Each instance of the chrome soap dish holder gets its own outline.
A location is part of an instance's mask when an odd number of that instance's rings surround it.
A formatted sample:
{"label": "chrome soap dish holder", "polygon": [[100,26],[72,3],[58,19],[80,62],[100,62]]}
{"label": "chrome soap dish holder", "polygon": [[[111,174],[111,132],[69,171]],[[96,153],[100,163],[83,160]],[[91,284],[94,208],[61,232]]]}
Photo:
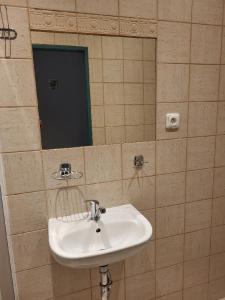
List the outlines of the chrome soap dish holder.
{"label": "chrome soap dish holder", "polygon": [[73,171],[70,163],[61,163],[57,172],[52,173],[52,178],[58,180],[65,180],[78,179],[82,177],[83,175],[83,173],[79,171]]}

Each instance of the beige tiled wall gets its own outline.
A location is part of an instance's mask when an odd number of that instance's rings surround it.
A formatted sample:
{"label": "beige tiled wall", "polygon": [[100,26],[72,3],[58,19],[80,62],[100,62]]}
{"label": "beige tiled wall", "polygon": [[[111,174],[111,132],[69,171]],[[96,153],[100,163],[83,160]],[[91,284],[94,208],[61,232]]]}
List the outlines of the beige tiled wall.
{"label": "beige tiled wall", "polygon": [[[111,266],[114,282],[112,300],[207,300],[217,300],[225,296],[225,171],[224,134],[225,123],[224,112],[225,98],[224,87],[225,39],[223,21],[224,0],[118,0],[103,1],[99,0],[64,1],[63,9],[70,11],[76,9],[80,12],[158,19],[159,27],[157,49],[157,142],[130,143],[122,145],[100,146],[59,150],[40,151],[40,140],[34,118],[26,111],[37,112],[37,107],[31,58],[31,48],[26,9],[17,6],[26,6],[26,1],[8,0],[11,21],[19,33],[17,42],[13,46],[13,60],[0,59],[0,84],[1,90],[0,113],[5,119],[0,135],[1,139],[2,162],[4,175],[3,182],[4,201],[8,204],[12,246],[19,297],[18,300],[99,300],[97,270],[72,270],[60,266],[50,257],[47,240],[47,204],[51,203],[51,196],[59,186],[50,179],[50,173],[55,170],[61,161],[67,159],[76,167],[84,172],[84,178],[74,183],[86,191],[87,197],[93,196],[99,199],[107,206],[116,205],[130,200],[153,224],[154,232],[153,238],[145,249],[134,257]],[[163,125],[164,113],[171,109],[181,113],[181,128],[176,132],[166,132]],[[60,10],[62,1],[39,1],[29,0],[28,4],[32,7]],[[133,155],[143,153],[148,162],[142,171],[136,172],[132,165]],[[93,65],[99,68],[97,45],[93,54]],[[57,35],[58,40],[68,43],[72,35]],[[51,33],[44,33],[47,42],[55,39]],[[112,76],[108,71],[113,62],[105,60],[109,64],[105,72],[105,76]],[[103,96],[101,91],[95,101],[101,105]],[[0,41],[0,57],[3,57],[4,44]],[[101,84],[91,86],[97,95]],[[118,101],[122,100],[118,84]],[[7,113],[13,118],[13,122],[7,117]],[[126,99],[133,100],[131,93]],[[131,55],[128,47],[126,55]],[[18,134],[16,130],[16,121],[18,125]],[[73,35],[75,42],[78,36]]]}

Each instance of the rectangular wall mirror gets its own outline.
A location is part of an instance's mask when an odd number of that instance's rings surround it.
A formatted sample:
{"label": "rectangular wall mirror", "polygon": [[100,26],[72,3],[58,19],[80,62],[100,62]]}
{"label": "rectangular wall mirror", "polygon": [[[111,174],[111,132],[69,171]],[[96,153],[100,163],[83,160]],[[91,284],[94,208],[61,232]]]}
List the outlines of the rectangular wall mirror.
{"label": "rectangular wall mirror", "polygon": [[149,38],[120,37],[78,34],[78,42],[70,46],[56,45],[33,45],[33,53],[38,100],[42,145],[43,149],[61,148],[131,142],[150,141],[155,140],[156,99],[156,40]]}

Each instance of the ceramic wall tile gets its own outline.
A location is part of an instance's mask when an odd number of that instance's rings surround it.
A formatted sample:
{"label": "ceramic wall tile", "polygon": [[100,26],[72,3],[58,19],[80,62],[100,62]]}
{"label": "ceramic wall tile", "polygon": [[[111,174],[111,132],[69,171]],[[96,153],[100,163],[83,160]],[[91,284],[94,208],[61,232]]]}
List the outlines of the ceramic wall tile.
{"label": "ceramic wall tile", "polygon": [[121,16],[132,17],[146,18],[150,19],[154,19],[156,18],[157,10],[157,4],[156,0],[152,0],[148,1],[146,0],[142,0],[138,2],[134,0],[119,0],[119,6],[120,8],[119,13]]}
{"label": "ceramic wall tile", "polygon": [[219,167],[220,166],[224,166],[225,164],[225,152],[224,148],[225,144],[225,135],[218,135],[216,138],[216,145],[215,162],[215,166]]}
{"label": "ceramic wall tile", "polygon": [[168,63],[188,63],[190,56],[190,25],[184,23],[166,22],[160,21],[158,31],[158,61]]}
{"label": "ceramic wall tile", "polygon": [[161,64],[161,63],[157,65],[157,102],[183,102],[188,100],[188,92],[189,70],[189,66],[185,64]]}
{"label": "ceramic wall tile", "polygon": [[16,271],[20,271],[49,264],[50,262],[50,255],[47,230],[41,230],[22,234],[14,235],[12,238],[13,251],[14,255],[15,265]]}
{"label": "ceramic wall tile", "polygon": [[190,202],[199,200],[212,198],[213,186],[213,169],[202,169],[204,170],[189,171],[187,172],[186,183],[186,199],[189,203]]}
{"label": "ceramic wall tile", "polygon": [[142,274],[131,277],[126,279],[126,297],[130,300],[134,300],[138,298],[139,296],[143,300],[153,299],[155,296],[155,273],[153,272],[149,272]]}
{"label": "ceramic wall tile", "polygon": [[102,39],[102,43],[103,59],[123,59],[123,41],[122,37],[117,37],[103,36]]}
{"label": "ceramic wall tile", "polygon": [[78,13],[79,12],[86,13],[90,13],[108,15],[118,15],[118,1],[114,0],[109,0],[106,4],[104,0],[96,0],[92,1],[86,0],[76,0],[76,5]]}
{"label": "ceramic wall tile", "polygon": [[190,70],[190,100],[193,101],[214,101],[218,100],[218,96],[219,76],[219,72],[220,70],[218,65],[191,65]]}
{"label": "ceramic wall tile", "polygon": [[205,168],[209,168],[214,166],[214,162],[215,142],[215,137],[211,136],[213,137],[200,137],[192,138],[188,139],[187,152],[187,166],[188,170],[200,169]]}
{"label": "ceramic wall tile", "polygon": [[8,195],[28,192],[39,191],[44,189],[44,181],[42,168],[42,164],[41,153],[36,151],[31,151],[27,152],[23,152],[11,153],[3,154],[2,158],[4,171],[6,192]]}
{"label": "ceramic wall tile", "polygon": [[102,37],[100,36],[80,34],[78,35],[79,45],[83,47],[88,47],[88,56],[89,58],[98,59],[102,58]]}
{"label": "ceramic wall tile", "polygon": [[32,61],[29,59],[22,59],[18,60],[12,59],[11,60],[1,59],[0,62],[0,86],[1,92],[0,107],[9,107],[14,106],[12,107],[23,106],[37,106],[36,91],[34,76],[32,65]]}
{"label": "ceramic wall tile", "polygon": [[77,46],[78,44],[78,34],[68,33],[55,33],[54,36],[54,41],[56,45],[62,45]]}
{"label": "ceramic wall tile", "polygon": [[180,234],[184,232],[184,206],[182,203],[181,205],[171,206],[169,207],[157,208],[156,213],[156,237],[159,238],[167,237]]}
{"label": "ceramic wall tile", "polygon": [[212,200],[208,199],[210,200],[203,200],[190,203],[186,204],[186,208],[185,213],[186,213],[185,220],[185,228],[186,232],[188,232],[198,230],[205,228],[210,227],[211,223],[212,205]]}
{"label": "ceramic wall tile", "polygon": [[217,133],[220,134],[224,134],[225,132],[225,102],[219,102],[218,105],[217,122]]}
{"label": "ceramic wall tile", "polygon": [[225,251],[225,242],[223,238],[225,233],[225,226],[223,225],[224,226],[220,226],[212,228],[211,237],[211,253],[213,254],[223,252]]}
{"label": "ceramic wall tile", "polygon": [[214,170],[214,188],[213,193],[214,197],[219,197],[225,195],[225,189],[223,177],[225,174],[225,168],[223,167],[219,167]]}
{"label": "ceramic wall tile", "polygon": [[182,263],[177,265],[157,270],[156,275],[156,295],[159,297],[173,292],[178,291],[182,288],[183,282],[183,267]]}
{"label": "ceramic wall tile", "polygon": [[86,183],[95,183],[116,180],[120,180],[122,175],[121,174],[121,149],[120,145],[114,145],[110,146],[106,146],[92,147],[87,147],[84,149],[85,153],[85,165]]}
{"label": "ceramic wall tile", "polygon": [[181,173],[174,173],[161,175],[157,175],[156,178],[156,206],[159,207],[180,204],[185,202],[185,173],[183,172]]}
{"label": "ceramic wall tile", "polygon": [[186,168],[186,140],[184,139],[179,139],[175,140],[172,140],[158,141],[156,147],[156,173],[159,174],[177,172],[181,172],[185,170]]}
{"label": "ceramic wall tile", "polygon": [[223,1],[221,0],[215,0],[217,1],[211,0],[194,0],[193,3],[193,11],[192,20],[194,23],[209,24],[220,25],[222,24],[223,8]]}
{"label": "ceramic wall tile", "polygon": [[214,26],[204,25],[193,24],[192,29],[191,53],[191,62],[193,63],[212,64],[218,64],[220,61],[220,52],[221,44],[220,40],[221,34],[221,28],[219,27]]}
{"label": "ceramic wall tile", "polygon": [[156,177],[152,176],[151,177],[147,177],[133,178],[126,180],[124,180],[123,188],[124,198],[127,202],[129,202],[135,206],[138,210],[146,210],[150,209],[155,208],[155,178]]}
{"label": "ceramic wall tile", "polygon": [[80,172],[82,172],[82,177],[79,179],[70,180],[69,185],[72,186],[77,185],[81,185],[85,183],[84,162],[83,149],[81,148],[69,148],[65,149],[56,149],[46,150],[42,151],[43,164],[45,184],[47,189],[52,188],[50,189],[63,187],[67,186],[67,182],[63,181],[55,180],[52,176],[53,173],[58,171],[61,163],[70,163],[72,168],[72,170]]}
{"label": "ceramic wall tile", "polygon": [[[12,234],[16,234],[34,230],[42,229],[47,227],[47,220],[46,199],[45,192],[36,192],[32,193],[28,193],[24,194],[12,195],[7,197],[7,201],[9,210],[10,228]],[[22,210],[23,214],[17,212]]]}
{"label": "ceramic wall tile", "polygon": [[185,289],[183,293],[183,299],[186,300],[207,300],[208,298],[208,284],[202,284],[200,285]]}
{"label": "ceramic wall tile", "polygon": [[[15,28],[17,32],[17,37],[13,42],[12,48],[11,49],[11,57],[14,58],[31,58],[32,54],[31,51],[30,34],[29,29],[28,14],[27,9],[23,8],[13,7],[9,6],[7,10],[8,12],[8,17],[10,25],[11,28]],[[0,57],[5,57],[5,44],[2,42],[0,45]],[[4,15],[4,17],[6,13],[2,8],[2,11]],[[7,55],[9,55],[9,49],[8,48]]]}
{"label": "ceramic wall tile", "polygon": [[205,136],[214,135],[216,134],[217,112],[217,103],[213,102],[201,102],[195,103],[191,102],[189,105],[188,129],[188,136]]}
{"label": "ceramic wall tile", "polygon": [[184,263],[184,286],[185,288],[192,287],[192,286],[200,284],[205,283],[208,281],[209,275],[209,257],[205,257],[200,259]]}
{"label": "ceramic wall tile", "polygon": [[125,273],[127,277],[129,276],[133,276],[140,273],[145,273],[154,270],[155,266],[155,242],[151,241],[146,244],[145,248],[135,255],[125,260]]}
{"label": "ceramic wall tile", "polygon": [[158,268],[162,268],[170,266],[184,262],[183,261],[184,241],[184,235],[178,235],[176,236],[170,237],[162,239],[157,240],[156,243],[156,267]]}
{"label": "ceramic wall tile", "polygon": [[[140,143],[131,143],[123,144],[122,147],[122,153],[123,173],[123,177],[124,179],[133,178],[141,176],[150,176],[155,174],[155,142],[142,142]],[[138,170],[134,168],[134,157],[138,155],[143,155],[146,162],[141,170]]]}
{"label": "ceramic wall tile", "polygon": [[75,1],[73,0],[67,0],[62,3],[60,0],[28,0],[28,3],[29,7],[36,8],[38,8],[52,10],[70,11],[74,11],[75,9]]}
{"label": "ceramic wall tile", "polygon": [[41,147],[40,142],[40,135],[39,118],[37,108],[0,108],[0,130],[1,142],[0,149],[1,153],[6,152],[27,151],[32,150],[40,150]]}
{"label": "ceramic wall tile", "polygon": [[212,224],[216,226],[217,225],[224,225],[225,223],[225,197],[218,197],[220,198],[215,198],[213,201],[213,205],[212,220]]}
{"label": "ceramic wall tile", "polygon": [[48,265],[41,267],[28,270],[17,273],[17,277],[18,291],[19,299],[25,300],[27,299],[31,300],[42,299],[51,299],[53,296],[53,291],[51,273],[51,269],[49,265]]}
{"label": "ceramic wall tile", "polygon": [[215,280],[225,276],[225,252],[223,252],[218,254],[212,255],[212,256],[210,260],[210,278],[211,280]]}
{"label": "ceramic wall tile", "polygon": [[192,1],[190,0],[184,0],[186,1],[180,0],[171,0],[167,1],[159,0],[158,3],[158,15],[159,19],[163,20],[180,21],[189,22],[191,21],[191,17]]}
{"label": "ceramic wall tile", "polygon": [[32,44],[45,44],[54,45],[55,41],[55,34],[52,32],[33,31],[31,31],[31,40]]}
{"label": "ceramic wall tile", "polygon": [[91,286],[90,273],[89,269],[85,269],[81,270],[69,268],[60,265],[56,263],[55,263],[51,265],[52,282],[54,294],[55,297],[62,296],[67,294],[71,294],[88,288]]}
{"label": "ceramic wall tile", "polygon": [[207,256],[210,254],[210,238],[211,234],[209,228],[205,229],[185,234],[185,244],[184,257],[185,261],[192,260]]}
{"label": "ceramic wall tile", "polygon": [[[157,139],[169,139],[186,137],[187,135],[187,129],[188,109],[188,104],[186,103],[159,103],[157,104],[157,108],[156,119],[157,117],[156,129]],[[181,122],[180,121],[180,126],[178,130],[169,130],[165,128],[166,118],[166,114],[171,112],[175,112],[180,114]]]}
{"label": "ceramic wall tile", "polygon": [[223,299],[225,294],[225,278],[223,278],[213,281],[211,281],[209,285],[209,298],[210,300]]}

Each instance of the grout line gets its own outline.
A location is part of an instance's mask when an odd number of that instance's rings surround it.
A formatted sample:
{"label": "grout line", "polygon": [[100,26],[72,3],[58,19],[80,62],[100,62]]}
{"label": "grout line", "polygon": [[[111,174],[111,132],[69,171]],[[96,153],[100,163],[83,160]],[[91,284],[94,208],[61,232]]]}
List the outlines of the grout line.
{"label": "grout line", "polygon": [[183,279],[182,288],[182,300],[184,296],[184,291],[185,271],[185,257],[186,237],[187,234],[186,229],[186,217],[187,189],[187,183],[188,163],[188,145],[189,125],[189,116],[190,96],[190,87],[191,69],[192,43],[192,34],[193,26],[192,28],[193,8],[194,0],[192,0],[191,5],[191,14],[190,33],[189,53],[189,62],[188,67],[189,71],[188,76],[188,92],[187,111],[187,122],[186,127],[187,125],[186,136],[186,159],[185,178],[185,195],[184,214],[184,231],[183,250],[183,276],[182,281]]}
{"label": "grout line", "polygon": [[[183,203],[169,204],[171,205],[161,206],[152,207],[145,209],[139,209],[140,211],[144,213],[149,211],[158,209],[159,210],[164,209],[171,208],[179,206],[184,206],[185,202],[181,202]],[[45,230],[47,228],[47,224],[44,228],[44,226],[37,229],[20,232],[11,234],[12,236],[29,233],[29,232],[33,232]],[[222,197],[217,197],[219,198],[206,198],[193,201],[185,203],[188,205],[192,204],[196,204],[200,202],[211,201],[213,201],[213,199],[219,199]],[[199,231],[205,228],[208,228],[209,227],[204,227],[204,228],[196,229],[197,230],[185,231],[188,232],[192,232]],[[214,225],[212,226],[215,227],[219,227],[225,225],[225,221],[224,224]],[[172,234],[171,236],[178,235],[176,234]],[[164,237],[160,238],[157,239],[159,239],[166,238]],[[170,237],[170,234],[169,236],[166,237]]]}
{"label": "grout line", "polygon": [[28,61],[29,60],[33,60],[33,59],[32,55],[31,57],[13,57],[9,59],[4,57],[0,57],[0,61],[4,61],[8,62],[9,60],[12,61],[18,61],[23,60]]}
{"label": "grout line", "polygon": [[[157,112],[158,92],[158,79],[157,74],[159,61],[158,52],[158,45],[160,37],[158,33],[157,35],[157,39],[155,43],[155,59],[156,71],[156,75],[155,80],[156,78],[155,95],[155,102],[156,100],[155,109],[155,152],[154,150],[155,158],[154,156],[155,162],[155,175],[157,171],[157,157],[158,141],[157,136],[158,138],[158,121]],[[155,208],[154,212],[155,224],[154,233],[155,231],[155,253],[154,258],[155,268],[156,269],[157,256],[156,252],[157,246],[156,248],[157,240],[157,214],[156,202],[157,188],[157,180],[155,180]],[[157,297],[157,272],[155,269],[155,298]],[[158,21],[159,18],[159,1],[157,1],[156,8],[156,15]],[[157,21],[157,26],[159,26],[159,22]],[[158,28],[157,31],[159,30]]]}
{"label": "grout line", "polygon": [[[128,180],[134,178],[132,177],[124,177],[119,179],[106,181],[89,183],[77,185],[76,184],[73,186],[85,186],[85,185],[89,186],[99,184],[107,184],[113,182],[119,182],[122,180]],[[184,170],[181,171],[155,174],[143,176],[144,175],[138,176],[143,178],[147,177],[162,176],[184,173],[186,171]],[[6,194],[7,197],[15,196],[20,195],[24,195],[28,194],[44,192],[45,190],[45,189],[40,189],[42,190],[37,190],[21,192],[12,194]],[[195,169],[187,170],[187,172],[194,172],[206,170],[217,169],[225,168],[225,166],[218,166],[216,167],[207,167],[199,169]],[[46,187],[46,191],[53,191],[57,189],[57,187],[53,187],[51,188],[47,188]],[[213,198],[219,198],[225,196],[225,194],[223,194],[221,195]]]}
{"label": "grout line", "polygon": [[[224,5],[224,0],[222,6],[222,11],[223,15],[222,18],[221,35],[220,54],[220,59],[219,78],[217,94],[217,104],[216,123],[216,135],[217,137],[218,129],[218,125],[219,107],[220,92],[221,80],[221,75],[222,67],[221,69],[222,55],[223,41],[223,37],[224,25],[223,27],[224,19],[224,10],[225,6]],[[211,266],[212,250],[212,235],[213,221],[214,199],[212,202],[211,209],[211,218],[210,237],[210,252],[209,271],[208,278],[209,276],[209,284],[210,282],[210,276],[212,265]],[[213,190],[214,192],[215,182],[215,175],[216,157],[216,149],[217,151],[216,142],[216,138],[215,136],[214,155],[214,163],[213,182]],[[208,287],[208,295],[209,293],[209,285]]]}
{"label": "grout line", "polygon": [[[170,141],[186,140],[187,142],[189,139],[202,138],[207,138],[220,136],[224,136],[225,134],[225,133],[217,133],[219,134],[195,136],[191,136],[185,137],[187,136],[181,137],[175,137],[171,138],[159,139],[156,140],[157,142]],[[53,149],[44,149],[38,148],[40,149],[23,150],[19,150],[2,152],[1,153],[3,156],[9,154],[16,154],[30,152],[41,152],[41,153],[45,151],[58,150],[62,149],[63,148]],[[94,145],[92,146],[99,147],[106,146],[121,145],[121,143],[115,143],[115,144]],[[138,142],[133,142],[136,143],[143,143],[147,141],[140,141]],[[131,142],[125,142],[127,143],[122,143],[123,144],[134,144]],[[215,167],[225,166],[225,162],[224,165],[217,166]],[[93,127],[96,128],[103,128],[101,127]],[[137,126],[135,125],[128,125],[131,126]],[[171,173],[177,173],[175,172],[168,172]],[[83,148],[81,147],[75,147],[78,148]],[[153,141],[148,141],[151,142],[155,142]],[[71,149],[69,148],[64,148],[67,149]],[[122,126],[117,126],[120,127]],[[106,127],[108,127],[107,125]],[[193,170],[195,170],[194,168]]]}
{"label": "grout line", "polygon": [[[155,241],[163,240],[175,237],[182,236],[185,234],[190,234],[200,232],[209,229],[210,231],[211,227],[212,226],[208,226],[203,228],[202,228],[191,231],[184,232],[176,234],[173,234],[171,235],[158,238],[156,238],[153,240],[151,241],[157,242]],[[48,230],[47,226],[46,228],[42,228],[34,230],[23,232],[11,234],[10,236],[15,237],[15,236],[24,235],[37,232],[43,231],[47,231]],[[225,227],[225,222],[224,224],[214,225],[213,226],[214,229],[217,228]],[[143,213],[149,211],[156,210],[154,209],[155,208],[142,211],[144,210],[140,211]],[[220,251],[214,254],[222,253],[225,252],[225,249],[224,251]],[[195,260],[199,258],[194,259]]]}
{"label": "grout line", "polygon": [[[209,66],[220,66],[220,63],[207,63],[193,62],[189,63],[185,62],[174,62],[162,61],[157,62],[160,64],[177,65],[187,65],[191,64],[189,65]],[[224,66],[225,64],[225,63],[223,64]]]}
{"label": "grout line", "polygon": [[105,94],[105,88],[104,71],[104,60],[103,56],[104,58],[103,49],[103,40],[104,36],[100,36],[101,50],[101,63],[102,69],[101,67],[102,71],[102,82],[100,82],[102,85],[103,100],[104,118],[104,138],[106,144],[107,135],[106,137],[106,111]]}
{"label": "grout line", "polygon": [[221,22],[221,24],[203,23],[199,22],[192,22],[192,18],[191,16],[191,21],[174,20],[160,19],[158,19],[158,21],[163,22],[171,23],[175,23],[188,24],[186,25],[190,24],[204,26],[216,27],[220,27],[223,26]]}
{"label": "grout line", "polygon": [[[143,133],[142,131],[143,136],[142,136],[144,141],[145,139],[145,133],[146,129],[145,118],[145,112],[144,95],[144,86],[145,82],[144,75],[144,62],[145,64],[144,57],[144,38],[141,39],[142,55],[142,60],[141,64],[142,68],[142,83],[141,81],[142,87],[142,105],[141,103],[142,107],[141,108],[143,109],[142,114],[142,118],[143,124],[139,124],[143,126]],[[157,83],[156,82],[156,77],[155,75],[155,79],[153,84]],[[126,126],[129,126],[129,124],[126,124]],[[129,105],[128,103],[127,105]],[[155,60],[154,61],[155,63]]]}
{"label": "grout line", "polygon": [[[126,113],[125,92],[125,66],[124,43],[124,37],[120,38],[122,39],[122,46],[123,60],[122,64],[123,70],[122,68],[123,78],[122,86],[123,88],[123,105],[122,103],[123,107],[123,123],[124,137],[125,142],[127,141],[127,137],[126,122]],[[123,169],[122,172],[123,174]]]}

